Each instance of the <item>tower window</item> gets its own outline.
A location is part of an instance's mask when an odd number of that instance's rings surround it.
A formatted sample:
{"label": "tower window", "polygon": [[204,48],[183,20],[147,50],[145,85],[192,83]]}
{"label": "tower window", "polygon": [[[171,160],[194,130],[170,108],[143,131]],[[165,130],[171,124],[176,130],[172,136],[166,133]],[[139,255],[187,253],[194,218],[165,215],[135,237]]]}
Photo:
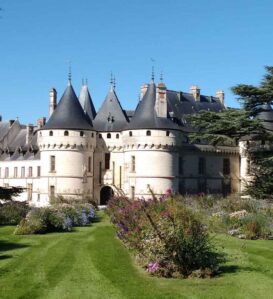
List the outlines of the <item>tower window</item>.
{"label": "tower window", "polygon": [[83,137],[84,136],[84,132],[82,131],[80,131],[80,136]]}
{"label": "tower window", "polygon": [[25,167],[21,167],[21,176],[22,178],[25,177]]}
{"label": "tower window", "polygon": [[107,133],[107,138],[110,139],[111,139],[111,133]]}
{"label": "tower window", "polygon": [[41,175],[41,166],[37,166],[37,177],[40,177]]}
{"label": "tower window", "polygon": [[119,134],[116,134],[116,139],[119,139]]}
{"label": "tower window", "polygon": [[99,138],[101,139],[102,138],[102,134],[99,134]]}
{"label": "tower window", "polygon": [[53,131],[50,131],[49,134],[49,136],[53,136]]}
{"label": "tower window", "polygon": [[166,131],[166,136],[170,136],[170,131]]}
{"label": "tower window", "polygon": [[5,169],[5,178],[8,178],[9,176],[9,168],[7,166]]}
{"label": "tower window", "polygon": [[206,161],[204,157],[200,157],[199,159],[198,168],[199,175],[204,175],[206,172]]}
{"label": "tower window", "polygon": [[131,156],[131,172],[135,172],[135,156]]}
{"label": "tower window", "polygon": [[50,171],[53,172],[55,171],[56,161],[55,156],[50,156]]}
{"label": "tower window", "polygon": [[64,136],[69,136],[69,132],[68,131],[64,131]]}
{"label": "tower window", "polygon": [[106,170],[110,169],[110,153],[105,153],[105,168]]}
{"label": "tower window", "polygon": [[14,167],[14,178],[17,178],[18,176],[18,168],[16,167]]}
{"label": "tower window", "polygon": [[146,136],[151,136],[151,131],[149,130],[147,131],[146,132]]}
{"label": "tower window", "polygon": [[129,136],[132,137],[133,136],[132,131],[129,131]]}
{"label": "tower window", "polygon": [[230,173],[230,160],[229,158],[225,158],[224,160],[223,158],[223,174],[225,175],[229,175]]}
{"label": "tower window", "polygon": [[91,172],[92,161],[92,157],[88,157],[88,172]]}

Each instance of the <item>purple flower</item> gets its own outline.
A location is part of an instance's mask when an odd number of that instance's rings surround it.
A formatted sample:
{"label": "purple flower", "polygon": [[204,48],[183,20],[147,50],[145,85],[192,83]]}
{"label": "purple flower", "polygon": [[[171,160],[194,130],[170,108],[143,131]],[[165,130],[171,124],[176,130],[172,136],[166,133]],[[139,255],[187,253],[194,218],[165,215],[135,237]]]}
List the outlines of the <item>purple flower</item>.
{"label": "purple flower", "polygon": [[66,230],[70,231],[72,228],[73,223],[70,217],[66,217],[64,222],[63,225],[63,229]]}
{"label": "purple flower", "polygon": [[159,264],[156,262],[152,262],[150,263],[149,263],[147,268],[147,272],[152,273],[156,272],[159,268]]}
{"label": "purple flower", "polygon": [[81,218],[82,222],[82,226],[83,224],[84,226],[90,223],[89,222],[89,221],[87,216],[85,212],[82,212],[82,216],[81,214],[82,218],[81,216],[82,220]]}
{"label": "purple flower", "polygon": [[91,219],[95,218],[95,213],[93,208],[90,208],[90,210],[88,214],[88,218]]}

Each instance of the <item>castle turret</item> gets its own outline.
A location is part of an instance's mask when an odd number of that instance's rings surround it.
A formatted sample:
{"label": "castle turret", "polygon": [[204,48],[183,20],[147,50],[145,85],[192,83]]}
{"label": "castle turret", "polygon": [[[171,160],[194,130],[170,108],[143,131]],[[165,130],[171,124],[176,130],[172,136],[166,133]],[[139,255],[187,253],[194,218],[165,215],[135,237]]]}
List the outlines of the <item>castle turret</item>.
{"label": "castle turret", "polygon": [[92,122],[96,116],[96,111],[91,97],[89,92],[87,84],[83,84],[81,90],[79,98],[80,103],[85,113],[90,119]]}
{"label": "castle turret", "polygon": [[56,108],[47,122],[38,132],[38,143],[41,155],[41,192],[47,201],[52,200],[59,195],[68,198],[80,199],[83,197],[93,197],[93,154],[96,142],[96,136],[91,121],[84,112],[70,82]]}

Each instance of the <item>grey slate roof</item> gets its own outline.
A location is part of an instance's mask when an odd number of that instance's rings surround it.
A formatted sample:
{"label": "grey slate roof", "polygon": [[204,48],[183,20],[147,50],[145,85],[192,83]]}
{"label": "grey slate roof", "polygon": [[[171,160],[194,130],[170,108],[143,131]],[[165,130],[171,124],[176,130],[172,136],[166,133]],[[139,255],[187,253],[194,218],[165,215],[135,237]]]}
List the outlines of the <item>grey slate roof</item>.
{"label": "grey slate roof", "polygon": [[179,126],[172,121],[168,118],[158,117],[155,110],[156,94],[156,86],[154,83],[150,83],[147,90],[141,101],[140,101],[132,118],[126,129],[179,129]]}
{"label": "grey slate roof", "polygon": [[1,121],[0,124],[0,141],[8,132],[10,127],[10,123],[7,121]]}
{"label": "grey slate roof", "polygon": [[96,111],[91,97],[87,85],[83,85],[80,92],[79,101],[85,113],[90,119],[92,121],[93,121],[96,115]]}
{"label": "grey slate roof", "polygon": [[57,129],[93,130],[91,119],[87,118],[82,108],[71,84],[69,84],[66,89],[62,97],[55,110],[45,125],[40,130]]}
{"label": "grey slate roof", "polygon": [[113,87],[111,86],[109,91],[105,99],[94,120],[94,128],[99,131],[121,131],[124,129],[128,122],[128,120],[127,116],[125,112],[122,108],[117,96]]}

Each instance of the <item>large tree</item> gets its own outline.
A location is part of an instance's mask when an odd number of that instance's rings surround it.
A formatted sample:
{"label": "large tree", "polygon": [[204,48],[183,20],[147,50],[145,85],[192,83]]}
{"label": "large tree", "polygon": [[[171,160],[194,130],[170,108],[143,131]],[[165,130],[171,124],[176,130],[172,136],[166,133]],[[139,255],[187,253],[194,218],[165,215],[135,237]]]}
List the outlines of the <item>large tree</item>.
{"label": "large tree", "polygon": [[257,116],[265,104],[272,104],[273,96],[273,66],[265,66],[266,73],[258,86],[239,84],[231,88],[233,92],[237,97],[243,109],[226,109],[221,112],[215,112],[203,111],[190,117],[190,120],[196,131],[189,135],[192,142],[199,140],[215,145],[237,145],[240,140],[247,139],[251,142],[248,153],[251,161],[251,174],[252,179],[246,183],[246,188],[245,193],[257,198],[268,198],[273,199],[273,151],[270,146],[251,146],[253,141],[272,144],[273,140],[273,134],[264,128],[262,122]]}

